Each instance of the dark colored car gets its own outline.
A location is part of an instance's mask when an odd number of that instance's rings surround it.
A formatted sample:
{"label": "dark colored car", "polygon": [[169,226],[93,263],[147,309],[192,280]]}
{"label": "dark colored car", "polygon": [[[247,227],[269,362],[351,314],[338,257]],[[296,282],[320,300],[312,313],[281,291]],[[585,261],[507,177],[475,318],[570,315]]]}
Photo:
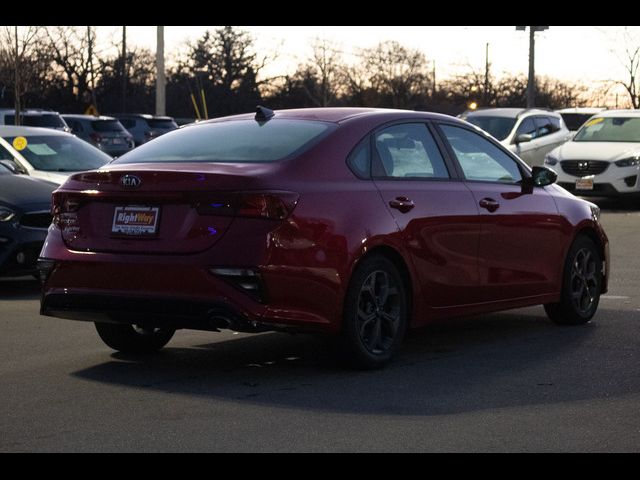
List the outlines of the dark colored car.
{"label": "dark colored car", "polygon": [[41,306],[41,314],[96,322],[99,336],[114,349],[133,352],[162,348],[178,328],[322,332],[330,335],[358,366],[375,367],[385,364],[399,347],[406,329],[446,318],[541,304],[555,323],[575,324],[590,321],[597,308],[600,294],[608,289],[608,240],[598,219],[600,209],[552,184],[555,174],[545,167],[530,168],[486,133],[467,123],[445,115],[395,110],[332,108],[279,111],[258,110],[258,114],[227,117],[184,127],[137,149],[97,171],[73,175],[54,195],[54,224],[42,253],[41,270],[46,279]]}
{"label": "dark colored car", "polygon": [[73,134],[97,147],[104,152],[114,157],[120,156],[135,148],[133,137],[123,126],[118,120],[112,117],[102,116],[98,117],[89,115],[63,115],[64,119],[71,129]]}
{"label": "dark colored car", "polygon": [[0,163],[0,276],[16,276],[37,274],[36,262],[47,234],[47,229],[51,223],[51,194],[56,189],[56,185],[27,176],[14,174]]}
{"label": "dark colored car", "polygon": [[129,132],[133,137],[135,142],[135,146],[139,146],[153,139],[178,128],[178,126],[172,117],[162,116],[154,116],[146,114],[115,114],[115,116]]}

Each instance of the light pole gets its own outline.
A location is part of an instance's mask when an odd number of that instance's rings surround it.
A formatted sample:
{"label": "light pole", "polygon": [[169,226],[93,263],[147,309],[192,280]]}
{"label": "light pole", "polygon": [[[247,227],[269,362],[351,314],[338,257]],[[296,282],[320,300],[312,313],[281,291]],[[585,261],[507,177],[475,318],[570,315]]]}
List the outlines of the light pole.
{"label": "light pole", "polygon": [[[535,105],[535,71],[534,67],[535,47],[535,32],[547,30],[549,26],[529,26],[529,68],[526,98],[526,108],[533,108]],[[516,26],[516,30],[524,31],[528,27],[524,26]]]}
{"label": "light pole", "polygon": [[157,39],[156,62],[157,73],[156,88],[156,115],[166,115],[166,103],[165,86],[166,82],[165,77],[164,54],[164,26],[157,26]]}

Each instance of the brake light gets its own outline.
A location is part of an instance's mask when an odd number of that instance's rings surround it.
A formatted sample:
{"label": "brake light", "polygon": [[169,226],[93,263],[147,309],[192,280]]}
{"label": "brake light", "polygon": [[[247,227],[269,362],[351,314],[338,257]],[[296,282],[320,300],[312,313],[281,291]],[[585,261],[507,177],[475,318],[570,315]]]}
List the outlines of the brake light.
{"label": "brake light", "polygon": [[73,196],[63,192],[54,192],[52,195],[52,206],[51,211],[53,218],[53,224],[62,230],[66,233],[75,233],[79,231],[77,212],[80,206],[79,200]]}
{"label": "brake light", "polygon": [[236,192],[232,193],[213,195],[199,201],[197,210],[199,214],[208,215],[235,216],[249,218],[260,218],[272,220],[283,220],[289,216],[297,204],[299,196],[297,193],[289,192]]}

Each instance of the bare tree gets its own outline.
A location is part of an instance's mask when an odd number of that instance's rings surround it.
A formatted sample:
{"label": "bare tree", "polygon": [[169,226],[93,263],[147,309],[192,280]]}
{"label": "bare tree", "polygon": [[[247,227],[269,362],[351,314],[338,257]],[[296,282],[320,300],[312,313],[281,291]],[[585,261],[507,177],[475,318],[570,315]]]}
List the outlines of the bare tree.
{"label": "bare tree", "polygon": [[417,99],[426,97],[431,89],[432,83],[428,69],[428,63],[424,54],[419,49],[410,49],[395,41],[381,42],[376,47],[363,50],[363,62],[370,74],[369,80],[373,89],[379,92],[383,97],[387,97],[389,105],[395,108],[414,108]]}
{"label": "bare tree", "polygon": [[13,85],[14,95],[15,121],[16,125],[21,125],[22,98],[32,87],[42,70],[41,65],[38,61],[39,58],[37,48],[42,32],[41,27],[33,26],[26,27],[10,26],[5,26],[0,33],[0,64],[6,68],[1,69],[4,83]]}
{"label": "bare tree", "polygon": [[80,103],[95,102],[95,93],[92,88],[96,81],[94,70],[95,61],[93,57],[97,55],[96,48],[96,38],[93,27],[70,27],[57,27],[46,30],[49,41],[49,46],[54,64],[64,76],[67,89],[72,96]]}
{"label": "bare tree", "polygon": [[[632,30],[628,27],[624,27],[622,31],[614,35],[610,35],[603,31],[602,32],[615,47],[611,48],[611,52],[616,56],[626,72],[626,77],[624,80],[614,79],[610,79],[606,82],[610,85],[607,92],[616,86],[622,86],[628,95],[631,105],[635,109],[640,108],[640,79],[638,75],[640,74],[640,36],[637,31]],[[620,46],[623,46],[623,53],[619,51]]]}

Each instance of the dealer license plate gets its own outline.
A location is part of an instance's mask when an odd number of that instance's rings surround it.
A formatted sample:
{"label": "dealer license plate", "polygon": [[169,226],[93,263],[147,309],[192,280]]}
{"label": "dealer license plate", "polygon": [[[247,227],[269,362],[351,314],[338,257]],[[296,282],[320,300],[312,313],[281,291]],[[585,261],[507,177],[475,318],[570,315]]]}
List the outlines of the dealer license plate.
{"label": "dealer license plate", "polygon": [[160,211],[159,207],[139,206],[115,206],[112,228],[112,233],[139,236],[153,235],[157,233],[157,229]]}
{"label": "dealer license plate", "polygon": [[576,180],[576,182],[575,186],[576,190],[593,190],[594,186],[594,176],[586,176],[588,177],[583,177]]}

